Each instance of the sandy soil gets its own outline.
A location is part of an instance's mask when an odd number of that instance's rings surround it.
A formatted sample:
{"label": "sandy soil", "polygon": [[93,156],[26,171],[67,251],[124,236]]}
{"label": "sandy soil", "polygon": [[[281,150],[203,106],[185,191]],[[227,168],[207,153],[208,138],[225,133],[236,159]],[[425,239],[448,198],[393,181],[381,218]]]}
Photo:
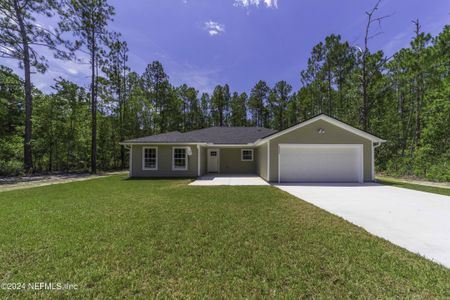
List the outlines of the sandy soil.
{"label": "sandy soil", "polygon": [[81,181],[94,179],[103,177],[108,176],[120,174],[127,174],[129,171],[120,171],[118,172],[110,172],[100,173],[95,175],[89,174],[72,174],[50,175],[31,176],[9,177],[0,178],[0,192],[22,189],[30,188],[34,187],[65,183],[77,181]]}
{"label": "sandy soil", "polygon": [[427,186],[437,187],[446,188],[450,189],[450,182],[435,182],[423,180],[421,180],[414,178],[400,178],[387,176],[383,175],[380,175],[376,178],[382,179],[386,179],[401,182],[415,184]]}

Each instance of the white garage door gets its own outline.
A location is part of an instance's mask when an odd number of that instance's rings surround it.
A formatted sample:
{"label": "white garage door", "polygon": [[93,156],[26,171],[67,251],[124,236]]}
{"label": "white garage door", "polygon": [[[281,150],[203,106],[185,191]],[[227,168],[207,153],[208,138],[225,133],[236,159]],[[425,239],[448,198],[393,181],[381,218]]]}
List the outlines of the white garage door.
{"label": "white garage door", "polygon": [[354,144],[350,145],[322,144],[280,144],[279,154],[279,182],[363,182],[363,146]]}

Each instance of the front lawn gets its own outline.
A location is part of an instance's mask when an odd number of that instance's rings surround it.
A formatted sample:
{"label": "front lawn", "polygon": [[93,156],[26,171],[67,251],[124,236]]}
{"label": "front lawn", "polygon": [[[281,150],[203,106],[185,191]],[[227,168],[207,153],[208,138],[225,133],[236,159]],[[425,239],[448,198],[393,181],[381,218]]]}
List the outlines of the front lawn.
{"label": "front lawn", "polygon": [[79,289],[70,291],[30,290],[10,291],[0,288],[0,298],[15,296],[22,299],[35,297],[98,298],[145,298],[154,297],[209,298],[313,297],[326,298],[450,298],[450,270],[431,262],[372,235],[341,219],[272,187],[187,187],[188,180],[126,180],[126,176],[112,176],[107,178],[0,193],[0,283],[25,283],[38,282],[71,283],[79,285]]}

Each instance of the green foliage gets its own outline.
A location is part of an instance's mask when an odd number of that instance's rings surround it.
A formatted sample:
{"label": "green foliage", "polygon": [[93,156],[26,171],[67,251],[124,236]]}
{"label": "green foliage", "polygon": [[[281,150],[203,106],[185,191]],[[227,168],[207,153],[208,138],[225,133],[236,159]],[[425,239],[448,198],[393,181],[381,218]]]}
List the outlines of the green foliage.
{"label": "green foliage", "polygon": [[260,80],[254,87],[251,91],[248,106],[251,113],[252,119],[252,124],[256,126],[264,126],[269,127],[268,112],[267,114],[268,98],[270,90],[266,82]]}
{"label": "green foliage", "polygon": [[[176,87],[171,84],[162,64],[158,61],[150,62],[141,76],[128,68],[128,47],[118,33],[110,34],[105,29],[115,10],[104,0],[93,1],[74,0],[66,3],[70,9],[61,13],[65,21],[58,30],[72,31],[75,41],[71,49],[83,47],[90,53],[94,69],[97,64],[101,67],[104,77],[93,75],[90,95],[74,83],[59,79],[52,94],[46,95],[35,89],[33,93],[37,100],[33,118],[35,171],[75,171],[86,170],[92,166],[89,139],[93,135],[94,117],[98,119],[98,167],[104,170],[128,167],[127,151],[118,143],[130,138],[172,131],[185,131],[212,126],[261,126],[281,130],[322,113],[326,113],[351,125],[370,132],[387,140],[377,151],[377,170],[393,175],[411,175],[432,180],[450,181],[450,78],[449,74],[450,56],[450,26],[445,26],[441,33],[434,37],[421,31],[419,22],[415,21],[410,46],[400,50],[390,58],[385,57],[383,51],[370,51],[366,40],[363,49],[352,46],[339,35],[331,35],[313,47],[305,69],[300,74],[301,88],[296,91],[285,81],[276,82],[272,88],[260,79],[248,94],[231,91],[228,85],[217,85],[211,94],[202,93],[186,84]],[[0,138],[2,145],[0,172],[4,174],[17,173],[18,161],[23,150],[17,143],[25,125],[22,81],[11,70],[1,67],[0,72]],[[99,9],[90,18],[93,6]],[[91,37],[94,30],[98,36]],[[98,108],[95,100],[98,93]]]}
{"label": "green foliage", "polygon": [[22,164],[23,150],[23,138],[19,135],[14,135],[12,136],[4,137],[0,139],[0,175],[4,176],[7,175],[18,175],[22,172],[23,162]]}
{"label": "green foliage", "polygon": [[243,93],[239,95],[237,92],[234,92],[231,99],[231,103],[230,105],[231,109],[230,114],[231,114],[230,121],[230,125],[233,126],[246,126],[247,124],[247,105],[248,97],[246,93]]}
{"label": "green foliage", "polygon": [[23,92],[23,85],[18,76],[11,71],[10,69],[0,66],[0,175],[17,175],[22,171],[23,163],[23,144],[22,133],[24,129]]}

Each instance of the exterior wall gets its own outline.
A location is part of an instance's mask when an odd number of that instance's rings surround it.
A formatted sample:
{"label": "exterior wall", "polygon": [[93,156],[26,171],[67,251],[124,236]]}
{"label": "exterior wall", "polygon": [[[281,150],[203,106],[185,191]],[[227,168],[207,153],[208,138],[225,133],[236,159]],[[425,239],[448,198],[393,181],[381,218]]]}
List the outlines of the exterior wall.
{"label": "exterior wall", "polygon": [[[254,151],[253,156],[253,161],[241,161],[241,149],[254,149],[250,147],[236,148],[228,148],[212,147],[208,149],[219,149],[220,154],[219,159],[219,173],[224,174],[254,174],[256,173],[257,151]],[[207,156],[206,152],[204,156]]]}
{"label": "exterior wall", "polygon": [[267,174],[267,157],[268,143],[265,143],[255,149],[256,157],[257,158],[256,163],[256,171],[257,175],[268,181]]}
{"label": "exterior wall", "polygon": [[130,176],[133,177],[198,177],[198,150],[196,145],[176,145],[182,147],[190,147],[192,151],[192,155],[188,156],[188,166],[187,170],[172,170],[172,149],[175,145],[149,145],[149,147],[158,147],[158,170],[143,170],[143,163],[142,150],[145,145],[133,145],[131,151],[132,159],[131,157],[132,165]]}
{"label": "exterior wall", "polygon": [[[188,170],[172,170],[172,149],[175,145],[149,145],[149,147],[158,147],[158,170],[143,170],[142,165],[142,150],[146,145],[133,145],[131,148],[131,162],[130,177],[198,177],[198,150],[197,145],[176,145],[182,147],[190,147],[192,151],[192,155],[188,156]],[[258,151],[254,148],[254,157],[253,161],[241,161],[241,149],[253,149],[248,147],[242,148],[216,148],[212,147],[211,149],[219,149],[220,153],[219,169],[219,173],[230,174],[255,174],[258,160]],[[200,175],[207,174],[207,147],[200,147]],[[263,159],[267,161],[267,151]]]}
{"label": "exterior wall", "polygon": [[[372,141],[354,134],[323,120],[319,120],[315,122],[270,140],[270,176],[269,181],[278,181],[278,158],[279,144],[359,144],[363,144],[363,150],[364,181],[372,181]],[[318,134],[318,129],[321,128],[325,129],[325,134]]]}
{"label": "exterior wall", "polygon": [[200,147],[200,175],[203,175],[207,173],[207,148],[205,147]]}

